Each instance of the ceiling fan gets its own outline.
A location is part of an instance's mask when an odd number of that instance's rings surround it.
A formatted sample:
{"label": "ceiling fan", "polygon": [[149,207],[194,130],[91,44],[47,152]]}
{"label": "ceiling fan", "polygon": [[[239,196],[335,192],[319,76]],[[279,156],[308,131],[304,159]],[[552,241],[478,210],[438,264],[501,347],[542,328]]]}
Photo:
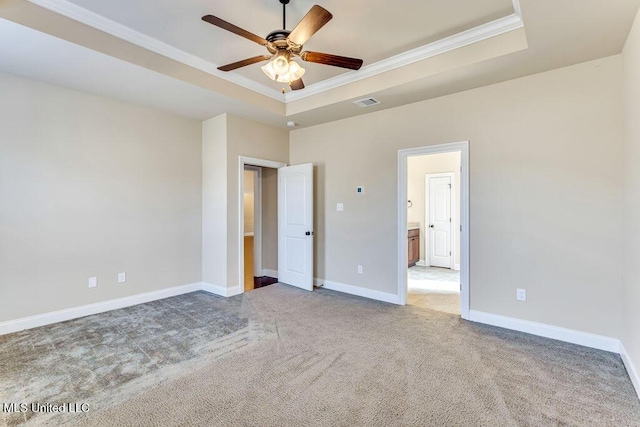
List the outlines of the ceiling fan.
{"label": "ceiling fan", "polygon": [[264,73],[273,80],[283,83],[288,83],[292,90],[299,90],[305,87],[302,80],[305,70],[293,59],[298,56],[304,61],[356,70],[360,69],[363,63],[361,59],[352,58],[310,51],[303,51],[303,45],[321,28],[333,18],[332,13],[315,4],[292,31],[286,30],[286,6],[291,0],[279,0],[283,7],[283,29],[273,31],[263,38],[212,15],[203,16],[202,20],[266,47],[269,53],[218,67],[219,70],[227,72],[246,66],[265,61],[270,60],[265,66],[261,67]]}

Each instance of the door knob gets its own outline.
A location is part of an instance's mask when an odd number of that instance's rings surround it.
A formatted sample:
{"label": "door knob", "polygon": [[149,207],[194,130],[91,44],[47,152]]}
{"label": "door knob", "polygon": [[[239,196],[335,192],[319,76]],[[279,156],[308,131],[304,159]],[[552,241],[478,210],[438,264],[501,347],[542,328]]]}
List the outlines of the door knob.
{"label": "door knob", "polygon": [[314,235],[314,233],[309,231],[308,230],[305,234],[305,235],[310,236],[310,235]]}
{"label": "door knob", "polygon": [[434,228],[434,225],[430,225],[430,228]]}

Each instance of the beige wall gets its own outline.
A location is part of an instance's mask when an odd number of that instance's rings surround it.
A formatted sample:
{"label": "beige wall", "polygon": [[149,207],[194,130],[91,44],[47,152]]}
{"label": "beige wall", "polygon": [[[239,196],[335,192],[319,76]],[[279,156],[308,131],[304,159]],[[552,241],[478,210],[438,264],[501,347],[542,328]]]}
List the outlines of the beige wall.
{"label": "beige wall", "polygon": [[407,190],[408,200],[412,200],[412,207],[407,209],[407,221],[420,223],[420,259],[425,261],[427,254],[425,243],[428,229],[425,197],[426,191],[425,175],[429,174],[450,172],[454,174],[453,212],[454,226],[454,264],[460,265],[460,234],[459,230],[460,220],[460,176],[461,156],[459,152],[409,157],[407,163]]}
{"label": "beige wall", "polygon": [[239,204],[242,196],[239,181],[239,157],[244,156],[287,163],[289,158],[289,146],[288,131],[275,128],[228,114],[222,114],[203,123],[203,182],[203,203],[205,207],[203,215],[203,228],[213,230],[203,235],[203,282],[225,288],[236,288],[240,282],[240,262],[239,258],[240,238]]}
{"label": "beige wall", "polygon": [[622,301],[623,331],[622,340],[630,358],[635,366],[636,374],[640,376],[640,265],[638,261],[640,257],[640,15],[638,15],[623,52],[624,66],[624,85],[626,113],[626,134],[624,150],[624,177],[623,236],[623,270]]}
{"label": "beige wall", "polygon": [[227,286],[232,287],[239,286],[239,260],[238,251],[240,246],[239,237],[238,207],[240,195],[238,178],[239,156],[244,156],[287,163],[289,162],[289,136],[287,130],[275,128],[232,115],[227,115],[227,210],[228,220],[227,261],[228,269]]}
{"label": "beige wall", "polygon": [[201,158],[202,176],[202,226],[203,230],[202,239],[202,281],[209,284],[226,287],[227,279],[227,186],[226,182],[227,168],[227,114],[222,114],[202,123],[202,154]]}
{"label": "beige wall", "polygon": [[[291,164],[313,162],[316,166],[316,277],[390,293],[397,293],[397,149],[470,140],[470,295],[471,309],[619,338],[621,327],[619,278],[615,277],[621,266],[621,166],[622,116],[621,59],[620,55],[453,95],[291,132]],[[516,301],[518,287],[528,290],[528,302]],[[366,185],[366,196],[355,196],[355,186]],[[344,202],[345,212],[335,212],[336,202]],[[364,274],[358,275],[356,265],[364,265]]]}
{"label": "beige wall", "polygon": [[[6,74],[0,74],[0,246],[0,321],[44,313],[201,281],[201,123],[191,120]],[[88,289],[87,278],[98,276],[98,288]],[[117,284],[117,272],[127,272],[127,283]]]}
{"label": "beige wall", "polygon": [[263,269],[278,270],[278,221],[277,217],[278,197],[277,188],[278,184],[277,173],[277,169],[267,168],[262,168],[262,259]]}
{"label": "beige wall", "polygon": [[244,170],[244,175],[244,233],[254,233],[255,210],[254,201],[255,196],[254,189],[254,180],[256,172]]}

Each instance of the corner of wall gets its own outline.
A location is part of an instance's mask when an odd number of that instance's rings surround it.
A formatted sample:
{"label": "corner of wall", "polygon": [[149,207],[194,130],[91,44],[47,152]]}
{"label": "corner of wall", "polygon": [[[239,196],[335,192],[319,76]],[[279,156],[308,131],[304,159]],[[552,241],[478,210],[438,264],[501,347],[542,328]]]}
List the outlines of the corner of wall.
{"label": "corner of wall", "polygon": [[227,114],[225,113],[202,122],[202,139],[202,281],[206,283],[219,283],[226,284],[227,280],[226,262],[227,258],[226,248],[227,234],[227,189],[226,185],[227,165],[227,141],[228,137]]}
{"label": "corner of wall", "polygon": [[636,17],[622,53],[623,67],[624,109],[624,130],[623,159],[623,221],[622,225],[623,241],[622,295],[621,302],[622,324],[622,336],[621,355],[640,398],[640,377],[637,369],[640,365],[640,313],[637,309],[640,305],[640,269],[636,261],[640,253],[640,129],[637,118],[640,113],[640,57],[640,11]]}

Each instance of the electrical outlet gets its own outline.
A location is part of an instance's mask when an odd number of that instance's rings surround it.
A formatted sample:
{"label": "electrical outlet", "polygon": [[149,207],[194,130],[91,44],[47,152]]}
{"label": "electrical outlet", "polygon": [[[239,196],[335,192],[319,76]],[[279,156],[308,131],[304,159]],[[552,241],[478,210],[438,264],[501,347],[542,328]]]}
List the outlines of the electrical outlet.
{"label": "electrical outlet", "polygon": [[337,203],[337,208],[335,209],[339,212],[345,211],[344,210],[344,204],[342,203]]}
{"label": "electrical outlet", "polygon": [[363,274],[363,267],[362,265],[358,265],[357,268],[358,274]]}
{"label": "electrical outlet", "polygon": [[522,301],[526,301],[527,298],[525,289],[517,289],[517,300]]}
{"label": "electrical outlet", "polygon": [[93,288],[97,287],[97,277],[90,277],[88,280],[88,288]]}
{"label": "electrical outlet", "polygon": [[126,273],[124,272],[120,272],[122,273],[118,273],[118,283],[125,283],[126,281]]}

